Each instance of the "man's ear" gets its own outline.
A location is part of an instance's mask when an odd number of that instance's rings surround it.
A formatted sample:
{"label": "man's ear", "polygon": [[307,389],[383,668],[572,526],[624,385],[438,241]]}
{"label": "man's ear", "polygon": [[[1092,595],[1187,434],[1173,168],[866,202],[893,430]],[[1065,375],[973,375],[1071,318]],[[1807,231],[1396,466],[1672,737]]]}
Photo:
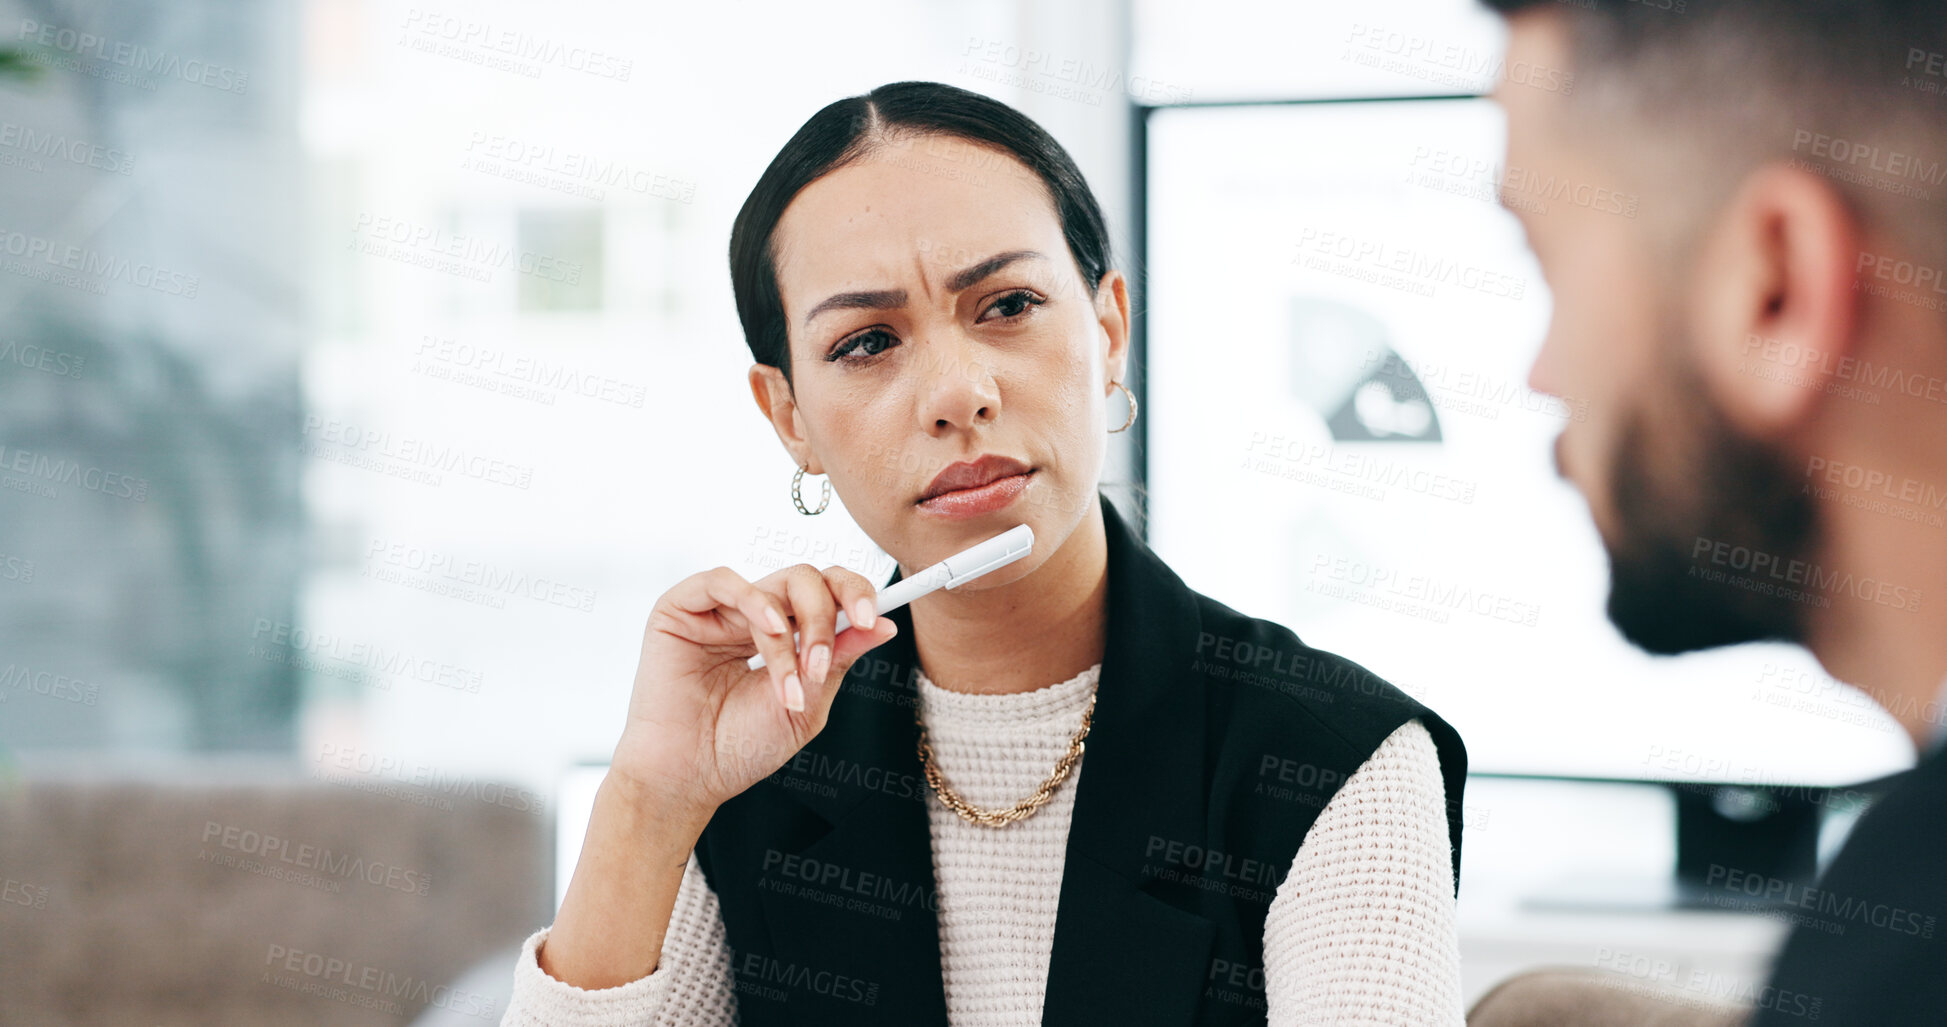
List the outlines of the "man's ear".
{"label": "man's ear", "polygon": [[778,367],[753,362],[748,373],[748,382],[757,405],[771,423],[779,438],[797,465],[808,466],[808,473],[818,474],[824,473],[805,437],[804,426],[799,416],[792,387]]}
{"label": "man's ear", "polygon": [[1748,175],[1704,238],[1687,284],[1690,339],[1709,391],[1735,427],[1760,439],[1791,431],[1817,409],[1827,379],[1838,376],[1841,358],[1854,355],[1858,305],[1854,287],[1861,233],[1854,214],[1830,183],[1813,173],[1774,162]]}
{"label": "man's ear", "polygon": [[1131,319],[1126,278],[1119,270],[1112,269],[1105,273],[1097,287],[1094,304],[1096,317],[1105,334],[1107,344],[1104,357],[1109,380],[1126,382]]}

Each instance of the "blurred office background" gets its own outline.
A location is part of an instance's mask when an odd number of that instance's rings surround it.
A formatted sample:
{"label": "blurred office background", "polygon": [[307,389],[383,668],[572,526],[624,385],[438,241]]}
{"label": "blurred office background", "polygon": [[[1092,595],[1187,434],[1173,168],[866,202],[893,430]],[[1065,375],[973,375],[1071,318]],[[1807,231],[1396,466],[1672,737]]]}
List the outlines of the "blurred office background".
{"label": "blurred office background", "polygon": [[[984,92],[1024,109],[1072,151],[1110,216],[1119,260],[1139,286],[1141,430],[1116,437],[1104,490],[1145,517],[1151,544],[1196,588],[1366,664],[1447,715],[1470,743],[1463,929],[1470,999],[1518,967],[1548,961],[1599,967],[1638,952],[1748,981],[1780,924],[1760,916],[1675,908],[1677,806],[1699,796],[1729,821],[1761,819],[1776,794],[1866,780],[1911,758],[1891,719],[1792,651],[1760,648],[1668,661],[1635,655],[1601,618],[1606,569],[1578,498],[1552,476],[1546,446],[1574,407],[1529,393],[1524,376],[1547,316],[1547,288],[1493,191],[1502,182],[1500,116],[1480,95],[1511,74],[1546,89],[1548,69],[1507,69],[1499,24],[1465,0],[1189,4],[1149,0],[430,6],[401,0],[84,3],[0,0],[0,790],[0,1022],[494,1022],[519,938],[548,920],[573,857],[588,783],[617,738],[647,609],[679,577],[721,563],[755,577],[790,562],[841,563],[882,578],[892,564],[842,513],[803,518],[789,504],[790,461],[752,405],[724,257],[732,215],[777,147],[820,105],[892,80],[932,78]],[[380,879],[280,879],[267,840],[328,848],[388,868]],[[286,965],[295,951],[422,983],[379,1000]],[[1815,793],[1827,848],[1855,809]]]}

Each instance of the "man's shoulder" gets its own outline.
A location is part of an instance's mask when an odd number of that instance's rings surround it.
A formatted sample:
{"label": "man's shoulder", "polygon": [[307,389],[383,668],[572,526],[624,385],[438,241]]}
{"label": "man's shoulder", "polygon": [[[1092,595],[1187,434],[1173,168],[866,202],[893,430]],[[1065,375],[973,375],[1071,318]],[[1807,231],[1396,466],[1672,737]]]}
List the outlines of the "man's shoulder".
{"label": "man's shoulder", "polygon": [[[1857,821],[1829,869],[1827,877],[1878,881],[1886,889],[1938,897],[1947,905],[1947,751],[1936,751],[1893,781]],[[1947,908],[1928,911],[1947,915]]]}
{"label": "man's shoulder", "polygon": [[1826,1023],[1936,1023],[1941,1002],[1947,1002],[1947,977],[1938,972],[1947,961],[1947,758],[1936,755],[1901,777],[1862,815],[1824,873],[1812,885],[1793,892],[1792,929],[1759,1002],[1753,1025],[1802,1022],[1806,1008],[1816,1010]]}

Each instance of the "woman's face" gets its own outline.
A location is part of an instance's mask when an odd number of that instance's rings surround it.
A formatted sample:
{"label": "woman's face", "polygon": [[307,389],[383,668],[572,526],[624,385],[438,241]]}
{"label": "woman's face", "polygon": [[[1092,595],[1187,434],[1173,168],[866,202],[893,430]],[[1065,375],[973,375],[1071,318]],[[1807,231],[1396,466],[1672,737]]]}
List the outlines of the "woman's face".
{"label": "woman's face", "polygon": [[796,460],[825,475],[862,528],[905,567],[918,569],[1023,522],[1033,527],[1036,541],[1031,556],[981,579],[977,588],[995,587],[1026,575],[1054,552],[1093,506],[1106,446],[1108,382],[1122,379],[1127,339],[1127,288],[1118,272],[1106,274],[1092,296],[1067,246],[1048,187],[1008,152],[940,134],[900,138],[806,186],[787,207],[773,235],[778,283],[787,327],[794,381],[788,388],[776,367],[752,366],[752,390]]}

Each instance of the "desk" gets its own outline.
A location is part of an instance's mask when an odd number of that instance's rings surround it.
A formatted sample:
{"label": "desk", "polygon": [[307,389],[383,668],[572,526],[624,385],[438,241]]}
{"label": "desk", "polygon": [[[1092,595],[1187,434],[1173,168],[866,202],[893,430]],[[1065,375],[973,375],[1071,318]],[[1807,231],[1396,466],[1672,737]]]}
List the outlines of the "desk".
{"label": "desk", "polygon": [[1601,909],[1535,905],[1516,889],[1484,887],[1479,889],[1464,887],[1457,911],[1465,1002],[1469,1007],[1496,984],[1517,973],[1547,965],[1593,968],[1616,974],[1618,985],[1655,983],[1679,988],[1700,998],[1724,1000],[1748,995],[1763,987],[1770,961],[1790,926],[1780,918],[1743,913],[1672,910]]}

